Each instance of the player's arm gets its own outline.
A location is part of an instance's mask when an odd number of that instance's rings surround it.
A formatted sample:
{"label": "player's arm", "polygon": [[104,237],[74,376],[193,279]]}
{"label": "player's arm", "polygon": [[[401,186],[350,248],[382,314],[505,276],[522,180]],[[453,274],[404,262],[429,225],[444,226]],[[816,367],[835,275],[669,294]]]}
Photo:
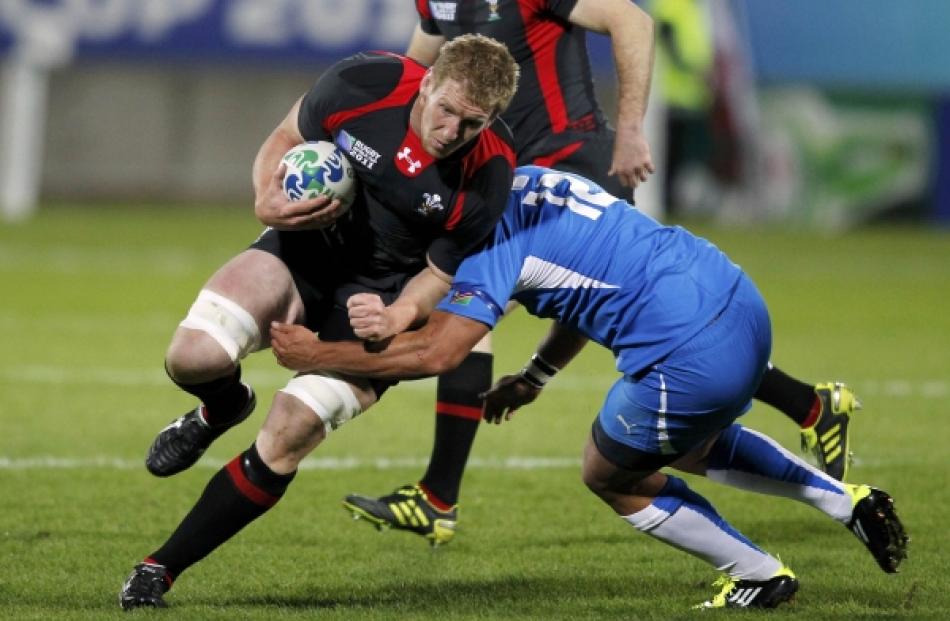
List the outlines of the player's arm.
{"label": "player's arm", "polygon": [[426,33],[422,28],[421,24],[417,24],[415,28],[406,51],[405,55],[424,65],[431,66],[435,61],[438,56],[441,47],[445,40],[444,36]]}
{"label": "player's arm", "polygon": [[654,170],[651,152],[644,133],[643,123],[648,101],[654,61],[654,24],[651,17],[629,0],[579,0],[568,17],[571,22],[587,29],[609,35],[618,77],[619,92],[618,101],[618,116],[612,166],[608,174],[617,175],[623,184],[633,187],[646,180]]}
{"label": "player's arm", "polygon": [[452,276],[442,271],[430,261],[427,267],[409,281],[392,304],[387,307],[378,295],[367,293],[355,294],[346,301],[350,323],[357,337],[371,341],[379,341],[405,330],[424,321],[434,309],[436,305],[448,292],[451,284]]}
{"label": "player's arm", "polygon": [[537,347],[535,356],[539,356],[549,365],[559,370],[564,368],[582,350],[589,340],[587,337],[557,322],[553,322],[548,333]]}
{"label": "player's arm", "polygon": [[588,338],[560,324],[555,322],[525,366],[519,373],[502,377],[487,391],[480,396],[484,399],[483,416],[486,421],[498,424],[505,420],[510,420],[517,409],[535,400],[547,382],[576,356],[588,342]]}
{"label": "player's arm", "polygon": [[272,351],[279,363],[287,368],[302,372],[320,370],[372,378],[407,379],[439,375],[458,366],[471,349],[490,330],[487,325],[478,321],[441,311],[434,311],[425,326],[416,331],[397,334],[380,349],[368,350],[362,343],[353,341],[321,342],[314,333],[302,326],[273,322],[270,329]]}
{"label": "player's arm", "polygon": [[255,195],[255,216],[264,224],[280,230],[298,230],[319,228],[329,225],[346,210],[339,200],[332,201],[323,196],[308,200],[290,201],[281,189],[285,168],[280,160],[290,148],[305,141],[298,128],[298,118],[301,102],[299,98],[287,115],[265,140],[259,149],[252,166],[252,177]]}

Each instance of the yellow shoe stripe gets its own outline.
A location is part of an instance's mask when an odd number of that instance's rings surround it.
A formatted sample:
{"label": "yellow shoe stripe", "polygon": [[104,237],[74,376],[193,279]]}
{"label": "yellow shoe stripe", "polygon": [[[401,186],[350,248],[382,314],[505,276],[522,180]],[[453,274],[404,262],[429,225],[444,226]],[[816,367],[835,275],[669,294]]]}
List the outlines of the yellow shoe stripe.
{"label": "yellow shoe stripe", "polygon": [[390,509],[393,513],[397,520],[400,524],[405,525],[407,521],[400,506],[401,503],[393,503],[389,505]]}
{"label": "yellow shoe stripe", "polygon": [[412,508],[409,503],[401,502],[395,506],[396,511],[393,511],[399,519],[399,523],[406,527],[406,525],[413,526],[417,526],[415,517],[412,513]]}
{"label": "yellow shoe stripe", "polygon": [[402,504],[402,508],[409,524],[413,526],[419,526],[419,522],[416,518],[414,511],[417,506],[414,502],[406,502]]}
{"label": "yellow shoe stripe", "polygon": [[840,445],[833,450],[825,454],[825,462],[827,463],[832,462],[842,453]]}
{"label": "yellow shoe stripe", "polygon": [[823,444],[827,442],[832,436],[840,434],[840,424],[835,424],[831,429],[820,436],[820,440]]}
{"label": "yellow shoe stripe", "polygon": [[429,523],[429,521],[425,515],[420,507],[417,504],[414,508],[415,515],[418,519],[419,523],[423,526],[427,526]]}

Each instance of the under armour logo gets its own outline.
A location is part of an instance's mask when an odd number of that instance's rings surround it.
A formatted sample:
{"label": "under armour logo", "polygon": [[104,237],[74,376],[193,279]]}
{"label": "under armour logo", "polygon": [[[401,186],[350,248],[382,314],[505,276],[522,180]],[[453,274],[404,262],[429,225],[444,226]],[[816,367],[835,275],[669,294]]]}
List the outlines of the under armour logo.
{"label": "under armour logo", "polygon": [[619,413],[616,417],[625,428],[626,430],[626,434],[628,435],[632,434],[633,430],[636,426],[636,423],[628,423]]}
{"label": "under armour logo", "polygon": [[417,169],[421,167],[422,165],[421,161],[411,159],[411,149],[409,146],[405,146],[397,155],[397,159],[404,160],[407,162],[408,168],[408,172],[411,174],[415,173]]}

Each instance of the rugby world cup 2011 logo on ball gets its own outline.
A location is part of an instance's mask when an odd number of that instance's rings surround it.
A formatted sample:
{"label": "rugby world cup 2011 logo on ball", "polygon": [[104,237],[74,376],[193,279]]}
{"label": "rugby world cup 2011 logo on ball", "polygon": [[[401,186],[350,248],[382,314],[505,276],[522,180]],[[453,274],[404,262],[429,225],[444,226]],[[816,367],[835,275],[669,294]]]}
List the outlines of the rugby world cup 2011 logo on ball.
{"label": "rugby world cup 2011 logo on ball", "polygon": [[327,141],[304,142],[292,148],[281,159],[286,168],[282,184],[285,195],[291,200],[305,200],[327,195],[330,199],[338,199],[347,206],[352,203],[356,190],[355,174],[349,162],[339,149],[332,143]]}

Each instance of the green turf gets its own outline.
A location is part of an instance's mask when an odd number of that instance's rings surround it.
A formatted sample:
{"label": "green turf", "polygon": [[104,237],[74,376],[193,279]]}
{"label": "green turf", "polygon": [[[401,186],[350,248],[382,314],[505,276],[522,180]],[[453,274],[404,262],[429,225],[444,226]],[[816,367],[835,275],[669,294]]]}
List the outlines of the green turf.
{"label": "green turf", "polygon": [[[276,389],[288,378],[265,352],[246,361],[246,374],[258,388],[261,403],[250,421],[218,441],[199,466],[170,480],[153,480],[140,464],[155,431],[192,403],[163,377],[162,360],[169,336],[206,277],[259,232],[248,210],[119,207],[94,209],[62,206],[45,209],[30,223],[0,226],[0,619],[120,619],[115,594],[133,564],[167,537],[218,465],[249,445]],[[434,552],[412,535],[380,533],[349,519],[338,502],[349,491],[382,492],[418,477],[430,446],[433,381],[405,384],[392,391],[376,409],[339,431],[318,449],[278,507],[177,581],[165,619],[692,619],[688,606],[710,595],[715,572],[696,559],[651,540],[612,515],[580,484],[578,458],[589,424],[615,374],[608,354],[591,347],[511,424],[482,430],[465,483],[460,534],[454,543]],[[768,616],[809,619],[950,619],[946,467],[950,373],[950,235],[914,228],[877,228],[831,238],[801,232],[701,229],[753,275],[768,299],[774,320],[774,361],[807,381],[846,378],[866,402],[852,433],[857,457],[852,477],[890,490],[913,538],[910,559],[898,576],[883,575],[855,538],[819,513],[789,501],[755,496],[690,477],[690,484],[709,498],[739,529],[794,567],[803,585],[795,603]],[[503,322],[496,335],[496,374],[519,368],[545,327],[520,311]],[[784,418],[758,404],[744,420],[794,449],[798,433]]]}

